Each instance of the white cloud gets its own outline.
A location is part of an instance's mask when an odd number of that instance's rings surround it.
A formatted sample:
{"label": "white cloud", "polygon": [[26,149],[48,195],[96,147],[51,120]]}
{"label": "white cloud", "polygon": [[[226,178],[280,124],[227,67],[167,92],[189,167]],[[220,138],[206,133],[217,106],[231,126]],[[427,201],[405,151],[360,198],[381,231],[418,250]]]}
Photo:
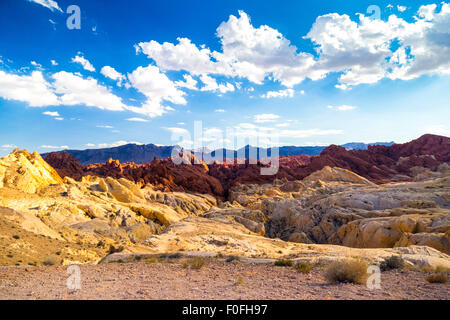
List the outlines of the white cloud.
{"label": "white cloud", "polygon": [[186,74],[182,77],[186,80],[184,81],[176,81],[175,84],[178,87],[184,88],[192,90],[198,90],[197,85],[197,81],[191,76]]}
{"label": "white cloud", "polygon": [[[154,60],[162,70],[183,70],[203,78],[205,84],[204,91],[217,90],[216,80],[210,75],[245,78],[254,83],[261,84],[267,79],[277,81],[289,89],[306,79],[319,80],[334,72],[341,73],[336,88],[348,91],[353,86],[376,83],[384,78],[407,80],[413,79],[423,75],[450,74],[450,46],[448,41],[450,26],[450,5],[443,2],[440,13],[435,13],[437,5],[421,6],[414,21],[409,22],[392,14],[387,20],[374,20],[359,13],[359,22],[353,21],[349,16],[333,13],[319,16],[304,39],[311,41],[316,49],[316,57],[297,48],[277,30],[265,25],[257,27],[253,26],[248,15],[241,10],[238,17],[232,15],[216,29],[221,45],[221,51],[212,51],[204,46],[198,47],[186,38],[178,38],[178,44],[165,43],[161,44],[155,41],[140,43],[138,48]],[[397,42],[401,47],[392,46],[393,42]]]}
{"label": "white cloud", "polygon": [[220,113],[224,113],[227,111],[223,109],[217,109],[213,112]]}
{"label": "white cloud", "polygon": [[53,117],[59,117],[60,115],[59,113],[55,111],[56,112],[45,111],[47,112],[44,112],[41,114]]}
{"label": "white cloud", "polygon": [[61,146],[47,145],[43,145],[38,148],[45,149],[69,149],[69,147],[65,145]]}
{"label": "white cloud", "polygon": [[95,72],[95,69],[91,63],[86,59],[82,56],[81,56],[78,55],[73,58],[72,57],[72,62],[81,64],[85,70],[93,72]]}
{"label": "white cloud", "polygon": [[130,118],[126,119],[126,121],[135,122],[146,122],[150,121],[142,118],[133,117],[135,118]]}
{"label": "white cloud", "polygon": [[4,71],[0,71],[0,97],[9,100],[16,100],[26,102],[30,106],[35,107],[39,107],[59,104],[58,98],[51,89],[51,85],[44,79],[42,72],[38,71],[34,71],[31,75],[18,75],[10,73],[5,73]]}
{"label": "white cloud", "polygon": [[[292,89],[287,89],[283,90],[275,91],[270,91],[265,94],[261,95],[262,98],[267,98],[265,99],[274,98],[283,98],[290,97],[290,98],[294,97],[294,95],[295,91]],[[304,95],[304,90],[303,93]]]}
{"label": "white cloud", "polygon": [[254,116],[254,122],[257,123],[264,123],[273,122],[281,117],[279,115],[271,114],[260,114]]}
{"label": "white cloud", "polygon": [[62,117],[56,117],[53,119],[60,121],[64,120],[64,118]]}
{"label": "white cloud", "polygon": [[407,7],[405,6],[397,5],[397,8],[399,12],[403,12],[406,11]]}
{"label": "white cloud", "polygon": [[209,74],[213,74],[217,73],[222,74],[230,74],[229,66],[224,63],[210,61],[215,54],[208,49],[202,47],[198,48],[195,44],[192,44],[191,40],[186,38],[178,38],[178,43],[176,44],[165,42],[161,44],[155,41],[145,42],[139,43],[138,48],[150,58],[152,58],[163,71],[173,70],[178,71],[184,70],[194,75]]}
{"label": "white cloud", "polygon": [[104,76],[113,80],[117,81],[119,86],[121,86],[123,81],[125,80],[125,76],[122,74],[118,72],[113,68],[109,66],[104,66],[100,71],[100,73],[104,75]]}
{"label": "white cloud", "polygon": [[330,105],[329,104],[328,109],[332,109],[340,111],[349,111],[354,110],[357,108],[354,106],[348,105],[334,106]]}
{"label": "white cloud", "polygon": [[53,75],[55,92],[62,95],[60,98],[61,104],[66,105],[83,105],[100,108],[100,109],[112,111],[121,111],[127,108],[119,97],[110,92],[110,90],[104,86],[99,84],[97,80],[92,78],[87,78],[87,79],[69,72],[61,71]]}
{"label": "white cloud", "polygon": [[112,129],[115,127],[108,125],[98,125],[95,127],[99,128],[108,129]]}
{"label": "white cloud", "polygon": [[205,86],[201,88],[201,91],[214,91],[212,92],[218,91],[221,93],[225,93],[235,91],[235,90],[234,86],[230,83],[226,83],[226,85],[217,83],[216,79],[213,78],[207,75],[202,75],[201,74],[200,79],[205,85]]}
{"label": "white cloud", "polygon": [[84,146],[89,147],[94,147],[97,145],[90,143],[88,143]]}
{"label": "white cloud", "polygon": [[51,10],[52,11],[56,10],[62,12],[63,12],[61,8],[59,6],[57,2],[53,0],[28,0],[29,2],[33,2],[41,5]]}
{"label": "white cloud", "polygon": [[165,102],[170,102],[176,104],[184,105],[187,103],[184,97],[185,93],[177,88],[174,82],[173,82],[155,66],[150,65],[146,67],[139,67],[128,76],[131,85],[147,97],[147,101],[140,107],[128,107],[129,110],[152,117],[160,116],[168,111],[174,110],[170,107],[162,105]]}
{"label": "white cloud", "polygon": [[185,123],[183,122],[178,122],[177,125],[185,125]]}
{"label": "white cloud", "polygon": [[13,149],[17,148],[17,146],[13,144],[4,144],[6,145],[2,145],[1,148],[8,149]]}
{"label": "white cloud", "polygon": [[57,66],[58,64],[55,60],[51,60],[51,63],[53,66]]}

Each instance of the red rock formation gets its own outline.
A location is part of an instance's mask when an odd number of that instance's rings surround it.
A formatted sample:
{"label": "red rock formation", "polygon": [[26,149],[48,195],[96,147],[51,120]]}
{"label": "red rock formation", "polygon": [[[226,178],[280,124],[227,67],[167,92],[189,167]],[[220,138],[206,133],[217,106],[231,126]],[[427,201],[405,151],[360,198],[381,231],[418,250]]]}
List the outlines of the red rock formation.
{"label": "red rock formation", "polygon": [[280,167],[278,173],[274,176],[261,176],[261,164],[249,164],[249,160],[244,164],[216,164],[207,165],[191,159],[196,164],[190,165],[186,164],[176,165],[170,159],[160,160],[155,158],[151,163],[144,164],[124,163],[111,159],[105,163],[95,164],[84,167],[73,157],[65,153],[50,154],[44,159],[56,169],[61,176],[68,176],[78,179],[83,175],[94,175],[104,177],[108,176],[116,178],[124,177],[141,184],[151,183],[158,189],[169,191],[178,191],[210,194],[223,198],[227,196],[229,188],[239,183],[247,184],[252,183],[261,184],[271,182],[276,179],[300,180],[312,173],[326,166],[338,167],[350,170],[374,182],[379,183],[412,179],[411,167],[422,167],[436,170],[441,163],[450,161],[450,138],[431,135],[425,135],[418,139],[405,144],[399,144],[388,147],[384,146],[370,146],[368,150],[347,150],[342,147],[333,145],[323,150],[320,156],[307,156],[303,155],[280,157]]}
{"label": "red rock formation", "polygon": [[64,153],[51,153],[46,156],[44,160],[51,166],[56,170],[61,177],[65,177],[67,176],[75,179],[80,180],[84,173],[84,167],[79,163],[75,157],[67,153],[63,152]]}

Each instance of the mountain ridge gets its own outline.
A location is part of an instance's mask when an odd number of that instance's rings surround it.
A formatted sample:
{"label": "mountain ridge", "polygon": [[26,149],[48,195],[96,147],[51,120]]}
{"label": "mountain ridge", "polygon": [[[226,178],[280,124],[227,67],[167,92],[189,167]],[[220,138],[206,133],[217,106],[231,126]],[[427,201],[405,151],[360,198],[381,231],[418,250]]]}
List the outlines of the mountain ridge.
{"label": "mountain ridge", "polygon": [[[174,147],[180,152],[184,149],[177,145],[173,146],[162,146],[149,143],[144,145],[130,144],[109,148],[77,150],[72,149],[68,150],[56,151],[56,153],[60,153],[65,152],[74,156],[81,164],[86,165],[105,162],[111,159],[117,160],[123,163],[128,162],[132,162],[136,164],[144,164],[152,161],[155,157],[161,159],[169,158],[172,154]],[[253,158],[258,160],[271,155],[271,148],[261,148],[248,145],[237,150],[225,149],[218,149],[207,152],[202,152],[187,150],[186,151],[191,152],[199,159],[204,159],[206,160],[214,158],[218,153],[222,153],[223,159],[227,158],[231,155],[236,159],[246,159]],[[328,146],[283,146],[279,148],[279,156],[294,156],[299,155],[318,156]],[[367,144],[355,142],[345,144],[341,146],[348,150],[367,150],[369,146],[378,145],[391,146],[395,142],[383,142]],[[44,158],[51,153],[43,153],[42,156]]]}

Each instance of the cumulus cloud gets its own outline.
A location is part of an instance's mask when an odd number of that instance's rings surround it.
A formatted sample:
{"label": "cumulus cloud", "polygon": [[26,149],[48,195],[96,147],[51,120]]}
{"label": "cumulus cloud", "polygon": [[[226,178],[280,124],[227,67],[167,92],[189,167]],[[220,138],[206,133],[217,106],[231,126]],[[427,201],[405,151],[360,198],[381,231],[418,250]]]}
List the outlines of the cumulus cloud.
{"label": "cumulus cloud", "polygon": [[[262,98],[267,98],[265,99],[274,98],[281,98],[290,97],[290,98],[294,97],[294,95],[295,91],[292,89],[287,89],[283,90],[275,91],[270,91],[265,94],[261,95]],[[304,94],[304,91],[302,91],[303,93],[301,94]]]}
{"label": "cumulus cloud", "polygon": [[399,12],[403,12],[406,11],[407,7],[405,6],[397,5],[397,8]]}
{"label": "cumulus cloud", "polygon": [[[267,79],[278,81],[288,89],[308,78],[312,80],[322,79],[331,73],[341,73],[336,87],[343,90],[349,90],[353,86],[376,83],[384,78],[407,80],[413,79],[423,75],[450,74],[449,38],[450,8],[449,3],[442,3],[440,12],[436,13],[437,5],[422,6],[418,11],[414,21],[409,22],[392,14],[386,21],[372,19],[359,13],[359,21],[352,20],[348,15],[335,13],[326,14],[318,17],[304,38],[312,42],[316,50],[316,55],[304,52],[292,44],[278,30],[266,25],[254,26],[246,13],[239,10],[239,16],[232,15],[217,28],[217,33],[221,46],[221,51],[212,51],[204,46],[197,46],[187,38],[179,38],[177,44],[165,42],[161,44],[155,41],[141,42],[137,47],[157,64],[163,70],[187,71],[191,74],[203,77],[206,91],[213,88],[217,88],[211,75],[245,78],[254,83],[261,84]],[[406,11],[406,7],[399,6],[400,10]]]}
{"label": "cumulus cloud", "polygon": [[212,92],[218,91],[221,93],[225,93],[234,91],[236,89],[235,88],[232,84],[228,83],[224,84],[218,84],[216,80],[216,79],[213,78],[207,75],[202,75],[201,77],[200,75],[200,79],[204,84],[204,85],[201,89],[201,91],[214,91]]}
{"label": "cumulus cloud", "polygon": [[197,81],[190,75],[185,74],[184,76],[183,74],[184,81],[176,81],[175,84],[177,87],[184,88],[192,90],[198,90],[197,85]]}
{"label": "cumulus cloud", "polygon": [[104,66],[100,71],[100,73],[104,75],[106,77],[116,81],[119,86],[121,86],[123,81],[125,81],[125,76],[117,71],[112,67],[108,66]]}
{"label": "cumulus cloud", "polygon": [[51,10],[52,11],[56,10],[62,12],[63,12],[61,8],[59,6],[57,2],[53,0],[28,0],[29,2],[33,2],[41,5]]}
{"label": "cumulus cloud", "polygon": [[184,97],[185,93],[177,88],[177,86],[163,73],[155,66],[150,65],[146,67],[139,67],[128,76],[131,85],[146,96],[147,100],[141,107],[128,107],[129,110],[152,117],[160,116],[168,111],[173,110],[171,107],[162,105],[165,102],[170,102],[174,104],[185,105],[187,102]]}
{"label": "cumulus cloud", "polygon": [[69,72],[61,71],[53,75],[55,92],[61,95],[60,98],[61,104],[66,105],[84,105],[92,107],[96,107],[104,110],[115,111],[122,111],[126,109],[126,105],[124,105],[119,97],[110,92],[108,88],[98,83],[97,79],[89,78],[86,79],[82,77]]}
{"label": "cumulus cloud", "polygon": [[81,64],[85,70],[93,72],[95,72],[95,69],[91,63],[86,59],[82,56],[78,55],[73,58],[72,57],[72,62]]}
{"label": "cumulus cloud", "polygon": [[279,115],[271,114],[260,114],[254,116],[254,122],[257,123],[264,123],[273,122],[280,118],[280,116]]}
{"label": "cumulus cloud", "polygon": [[39,107],[59,104],[58,98],[52,90],[51,86],[44,78],[42,72],[38,71],[31,72],[31,75],[18,75],[1,71],[0,72],[0,97],[9,100],[14,100],[26,102],[30,106],[35,107]]}

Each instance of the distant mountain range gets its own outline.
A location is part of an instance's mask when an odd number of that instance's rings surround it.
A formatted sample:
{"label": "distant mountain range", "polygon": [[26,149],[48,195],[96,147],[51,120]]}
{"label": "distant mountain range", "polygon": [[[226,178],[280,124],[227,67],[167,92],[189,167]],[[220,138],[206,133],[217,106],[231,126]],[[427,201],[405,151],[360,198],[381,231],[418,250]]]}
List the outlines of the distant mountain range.
{"label": "distant mountain range", "polygon": [[[122,163],[129,162],[140,164],[151,162],[154,158],[165,159],[172,155],[172,149],[175,148],[181,152],[182,148],[178,146],[159,146],[152,144],[142,145],[129,144],[111,148],[78,150],[66,150],[58,152],[66,152],[74,156],[78,161],[84,165],[98,163],[103,163],[110,159],[118,160]],[[222,153],[223,158],[231,157],[238,158],[254,158],[259,159],[267,156],[271,156],[271,149],[259,148],[248,145],[237,150],[218,149],[210,152],[204,149],[196,153],[192,151],[197,157],[203,156],[204,159],[208,159]],[[307,155],[311,156],[318,155],[328,146],[307,146],[303,147],[293,146],[284,146],[279,148],[279,156]],[[357,143],[348,143],[341,146],[348,150],[367,150],[369,145],[378,145],[391,146],[395,142],[382,142],[373,144]],[[41,155],[45,158],[49,154],[46,153]]]}

